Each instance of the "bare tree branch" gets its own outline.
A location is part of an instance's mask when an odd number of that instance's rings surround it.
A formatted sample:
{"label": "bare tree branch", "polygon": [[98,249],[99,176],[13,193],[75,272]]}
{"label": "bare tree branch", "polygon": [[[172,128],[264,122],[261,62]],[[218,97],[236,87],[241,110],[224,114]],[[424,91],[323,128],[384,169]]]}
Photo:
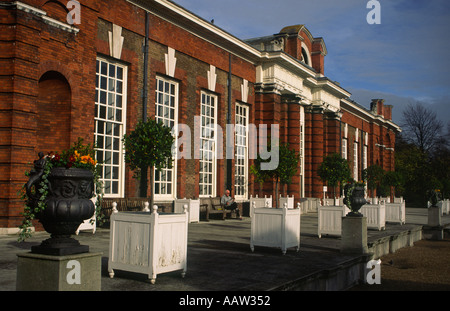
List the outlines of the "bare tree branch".
{"label": "bare tree branch", "polygon": [[443,125],[442,121],[438,120],[435,112],[430,109],[425,107],[422,103],[418,102],[417,103],[408,105],[407,109],[404,110],[403,115],[403,122],[402,126],[405,140],[415,145],[423,152],[430,153],[435,149],[442,140],[442,133]]}

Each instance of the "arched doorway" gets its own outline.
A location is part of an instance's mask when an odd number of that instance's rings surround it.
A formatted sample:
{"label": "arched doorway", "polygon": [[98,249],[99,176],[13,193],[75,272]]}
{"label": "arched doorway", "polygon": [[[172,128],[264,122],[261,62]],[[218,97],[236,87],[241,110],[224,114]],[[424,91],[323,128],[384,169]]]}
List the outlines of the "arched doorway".
{"label": "arched doorway", "polygon": [[57,152],[70,147],[71,119],[71,89],[69,83],[63,75],[55,71],[48,71],[39,80],[37,107],[37,152],[41,151],[45,153],[52,151]]}

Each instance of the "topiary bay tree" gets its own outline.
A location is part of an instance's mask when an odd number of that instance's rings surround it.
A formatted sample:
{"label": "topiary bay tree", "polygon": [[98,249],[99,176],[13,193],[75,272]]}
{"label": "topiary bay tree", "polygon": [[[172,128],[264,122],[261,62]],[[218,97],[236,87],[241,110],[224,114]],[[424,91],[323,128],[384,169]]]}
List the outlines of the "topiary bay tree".
{"label": "topiary bay tree", "polygon": [[299,154],[297,154],[295,150],[289,148],[289,144],[281,144],[279,147],[279,160],[278,165],[275,169],[271,170],[264,170],[261,168],[261,164],[270,161],[268,160],[264,160],[259,156],[254,162],[254,163],[250,169],[250,172],[255,175],[256,180],[261,184],[265,181],[270,180],[275,182],[276,204],[279,208],[279,184],[286,185],[291,183],[293,176],[297,173],[298,169],[298,165],[300,158]]}
{"label": "topiary bay tree", "polygon": [[[134,130],[128,134],[124,135],[123,140],[125,151],[125,161],[135,173],[135,177],[138,177],[140,181],[140,197],[147,197],[148,182],[147,177],[148,168],[150,168],[150,173],[151,191],[153,194],[153,173],[154,169],[172,168],[173,156],[172,152],[175,140],[172,129],[166,126],[162,123],[158,123],[153,118],[146,121],[139,121]],[[151,198],[150,206],[153,206],[154,199],[152,193]]]}
{"label": "topiary bay tree", "polygon": [[383,180],[385,173],[385,172],[382,167],[376,164],[374,164],[370,166],[363,170],[363,179],[368,181],[367,182],[367,186],[369,190],[372,190],[372,194],[374,198],[375,196],[375,190],[381,190],[380,186]]}
{"label": "topiary bay tree", "polygon": [[317,173],[323,182],[327,182],[328,186],[332,187],[334,192],[334,196],[336,197],[336,188],[340,183],[341,185],[345,182],[351,180],[351,174],[348,161],[341,156],[341,155],[337,153],[333,153],[324,157],[323,161],[320,165],[318,169]]}

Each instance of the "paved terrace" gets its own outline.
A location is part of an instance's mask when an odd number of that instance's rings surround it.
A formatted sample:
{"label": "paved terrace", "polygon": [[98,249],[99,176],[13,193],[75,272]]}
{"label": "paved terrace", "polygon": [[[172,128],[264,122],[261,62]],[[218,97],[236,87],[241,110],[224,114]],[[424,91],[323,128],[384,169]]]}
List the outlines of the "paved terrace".
{"label": "paved terrace", "polygon": [[[308,213],[301,216],[301,243],[299,253],[290,248],[284,256],[279,249],[256,246],[253,253],[250,249],[250,217],[241,221],[232,219],[195,223],[189,224],[188,249],[188,265],[186,277],[182,279],[179,272],[172,272],[158,275],[155,285],[150,284],[146,275],[131,273],[117,270],[114,278],[110,279],[107,270],[109,239],[109,230],[100,228],[94,235],[90,232],[82,232],[77,238],[82,244],[89,245],[92,252],[103,252],[102,263],[102,291],[238,291],[299,290],[303,289],[316,290],[342,290],[348,288],[348,283],[342,280],[361,270],[370,257],[340,253],[340,238],[325,236],[319,239],[317,233],[317,213]],[[0,236],[0,291],[15,291],[16,283],[17,253],[29,251],[30,247],[49,237],[47,233],[39,232],[26,242],[18,244],[15,236]],[[427,210],[406,208],[406,225],[388,224],[384,231],[368,230],[368,241],[369,247],[387,239],[413,231],[420,231],[427,223]],[[450,216],[443,217],[443,224],[450,224]],[[336,279],[331,282],[326,281],[332,278]]]}

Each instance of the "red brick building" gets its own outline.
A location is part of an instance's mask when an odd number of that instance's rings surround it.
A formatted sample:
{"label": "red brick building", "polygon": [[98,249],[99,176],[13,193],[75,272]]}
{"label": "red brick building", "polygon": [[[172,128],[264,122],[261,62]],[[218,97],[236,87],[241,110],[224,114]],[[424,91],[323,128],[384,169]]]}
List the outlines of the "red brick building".
{"label": "red brick building", "polygon": [[[195,117],[203,124],[216,124],[225,129],[227,122],[245,130],[250,124],[280,124],[281,140],[286,141],[302,155],[298,173],[287,191],[297,199],[304,197],[321,197],[323,185],[315,173],[324,155],[339,151],[353,164],[356,179],[367,165],[377,163],[387,170],[394,170],[395,133],[401,129],[391,121],[391,107],[378,100],[374,102],[370,111],[350,100],[351,94],[324,75],[324,61],[327,51],[323,38],[314,38],[305,26],[285,27],[278,35],[243,41],[170,1],[162,0],[90,0],[72,1],[25,0],[0,2],[0,233],[14,232],[20,223],[23,204],[17,194],[26,180],[24,172],[29,170],[39,151],[48,152],[67,148],[80,137],[98,144],[97,159],[103,162],[103,177],[106,197],[132,197],[138,194],[138,183],[124,163],[121,139],[145,115],[156,118],[172,126],[183,124],[193,130]],[[230,160],[218,156],[219,147],[214,147],[211,158],[186,158],[178,159],[174,168],[157,174],[155,178],[155,201],[169,205],[176,198],[217,196],[229,187],[240,201],[244,201],[257,192],[249,168],[252,162],[249,158],[248,131],[237,131],[235,137],[219,136],[200,138],[211,146],[225,146],[228,138],[233,141],[236,157]],[[197,152],[192,134],[191,155]],[[265,188],[267,194],[274,193],[270,187]]]}

